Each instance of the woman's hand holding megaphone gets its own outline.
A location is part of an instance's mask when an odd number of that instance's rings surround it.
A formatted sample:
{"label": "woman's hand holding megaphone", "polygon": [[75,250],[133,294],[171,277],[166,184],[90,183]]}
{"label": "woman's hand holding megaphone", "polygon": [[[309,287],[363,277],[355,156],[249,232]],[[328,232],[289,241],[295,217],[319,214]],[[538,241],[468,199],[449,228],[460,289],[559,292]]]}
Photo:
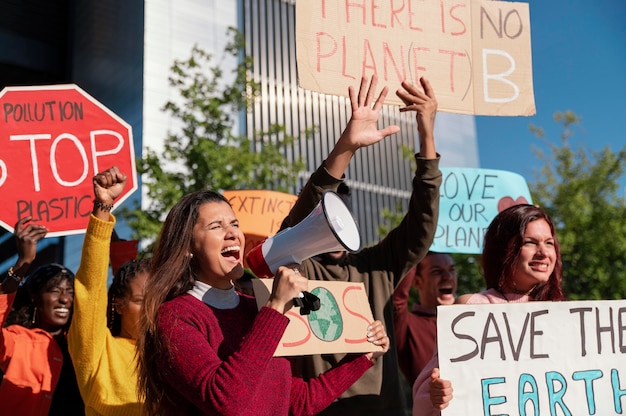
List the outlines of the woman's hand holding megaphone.
{"label": "woman's hand holding megaphone", "polygon": [[293,299],[300,296],[300,294],[308,289],[309,280],[299,272],[298,265],[292,266],[283,266],[279,267],[273,281],[272,292],[266,306],[275,309],[283,314],[293,307]]}

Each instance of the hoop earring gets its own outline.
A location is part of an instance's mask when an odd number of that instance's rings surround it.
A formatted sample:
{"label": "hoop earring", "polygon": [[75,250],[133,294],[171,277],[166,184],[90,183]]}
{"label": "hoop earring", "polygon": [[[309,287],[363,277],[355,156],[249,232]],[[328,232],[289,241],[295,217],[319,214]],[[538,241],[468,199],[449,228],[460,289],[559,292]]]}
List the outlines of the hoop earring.
{"label": "hoop earring", "polygon": [[110,329],[113,327],[115,318],[115,305],[112,301],[110,311],[110,318],[108,328]]}

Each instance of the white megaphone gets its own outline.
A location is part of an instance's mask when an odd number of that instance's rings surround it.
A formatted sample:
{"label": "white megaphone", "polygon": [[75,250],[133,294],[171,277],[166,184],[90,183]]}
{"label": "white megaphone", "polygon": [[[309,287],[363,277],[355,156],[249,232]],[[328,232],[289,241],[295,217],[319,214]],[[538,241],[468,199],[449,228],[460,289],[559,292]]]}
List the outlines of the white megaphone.
{"label": "white megaphone", "polygon": [[278,267],[294,263],[301,264],[303,260],[319,254],[343,250],[354,252],[358,251],[361,245],[360,236],[357,224],[349,209],[339,195],[331,191],[326,191],[323,195],[321,201],[309,215],[294,227],[287,228],[274,235],[252,249],[247,256],[247,263],[255,275],[259,277],[271,277],[276,274]]}

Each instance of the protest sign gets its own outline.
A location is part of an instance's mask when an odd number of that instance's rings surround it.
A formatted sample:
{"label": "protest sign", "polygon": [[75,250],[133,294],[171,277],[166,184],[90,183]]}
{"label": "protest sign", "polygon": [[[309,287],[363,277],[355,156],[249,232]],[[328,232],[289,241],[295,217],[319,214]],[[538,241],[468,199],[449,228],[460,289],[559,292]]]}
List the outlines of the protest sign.
{"label": "protest sign", "polygon": [[246,254],[253,248],[260,244],[269,236],[276,234],[279,230],[282,222],[289,213],[291,209],[297,200],[297,196],[286,193],[267,190],[229,190],[222,193],[232,206],[236,216],[239,220],[240,228],[244,233],[246,240],[244,251]]}
{"label": "protest sign", "polygon": [[[299,308],[294,308],[286,313],[290,322],[275,352],[274,356],[287,356],[332,353],[360,353],[378,351],[379,347],[367,341],[367,326],[374,321],[363,283],[320,281],[309,281],[309,292],[320,298],[320,309],[307,315],[299,315]],[[268,301],[272,289],[273,279],[252,279],[253,287],[259,309]]]}
{"label": "protest sign", "polygon": [[494,217],[501,211],[515,204],[532,203],[531,195],[525,180],[522,176],[508,171],[471,168],[441,168],[442,174],[442,184],[440,188],[440,199],[439,218],[433,243],[430,249],[437,252],[476,254],[482,253],[484,233]]}
{"label": "protest sign", "polygon": [[441,377],[452,381],[454,396],[448,408],[442,412],[442,416],[533,415],[612,415],[623,414],[626,404],[626,300],[607,301],[535,302],[480,305],[461,305],[439,306],[437,322],[439,363]]}
{"label": "protest sign", "polygon": [[[322,0],[318,1],[300,1],[296,3],[296,46],[299,85],[303,88],[329,94],[345,96],[350,85],[358,85],[361,76],[377,75],[381,83],[389,86],[393,92],[405,80],[419,86],[419,78],[423,76],[429,80],[436,93],[440,111],[468,114],[493,115],[535,115],[533,87],[529,7],[527,3],[480,0],[416,0],[370,1]],[[392,93],[387,96],[387,104],[404,104]]]}
{"label": "protest sign", "polygon": [[114,206],[118,206],[137,189],[134,148],[131,126],[76,85],[66,85],[7,87],[0,92],[0,189],[3,199],[0,209],[0,224],[10,232],[18,220],[29,216],[33,216],[33,221],[48,228],[48,237],[81,233],[85,231],[89,216],[93,208],[93,175],[116,164],[128,177],[128,183]]}

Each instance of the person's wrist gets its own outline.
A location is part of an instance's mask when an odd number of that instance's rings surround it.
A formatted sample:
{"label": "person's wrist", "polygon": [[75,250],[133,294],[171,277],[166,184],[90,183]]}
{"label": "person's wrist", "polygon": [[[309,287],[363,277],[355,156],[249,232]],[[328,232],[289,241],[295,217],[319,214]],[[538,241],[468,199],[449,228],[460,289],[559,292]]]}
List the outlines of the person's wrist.
{"label": "person's wrist", "polygon": [[341,135],[339,139],[335,145],[334,150],[339,153],[345,152],[348,153],[356,153],[359,149],[361,147],[360,143],[357,143],[352,140],[348,131]]}
{"label": "person's wrist", "polygon": [[113,208],[114,206],[112,201],[109,203],[104,202],[97,199],[94,199],[94,208],[99,209],[106,212],[110,212]]}
{"label": "person's wrist", "polygon": [[286,313],[287,307],[287,303],[281,301],[275,298],[268,300],[266,306],[277,311],[282,314]]}
{"label": "person's wrist", "polygon": [[7,272],[1,282],[0,287],[0,293],[8,294],[16,291],[20,285],[24,278],[20,276],[15,272],[15,268],[11,267]]}
{"label": "person's wrist", "polygon": [[24,279],[24,276],[19,276],[15,271],[14,267],[10,267],[7,272],[7,277],[9,278],[19,285]]}

